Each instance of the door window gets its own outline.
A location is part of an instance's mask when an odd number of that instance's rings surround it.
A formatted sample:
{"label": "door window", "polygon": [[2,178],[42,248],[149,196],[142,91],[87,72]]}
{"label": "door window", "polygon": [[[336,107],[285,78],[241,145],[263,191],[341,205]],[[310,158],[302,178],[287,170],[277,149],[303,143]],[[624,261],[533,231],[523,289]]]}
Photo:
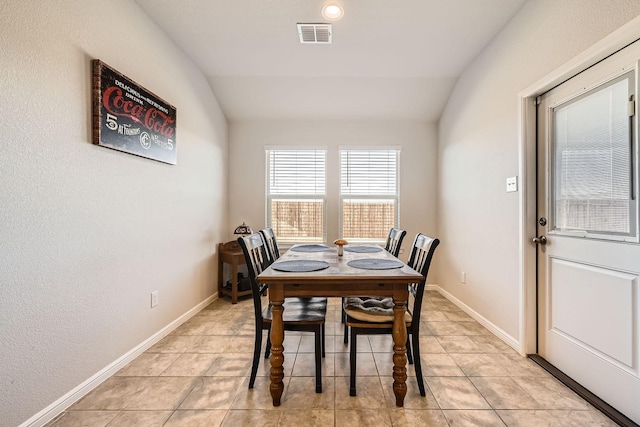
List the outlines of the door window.
{"label": "door window", "polygon": [[630,72],[592,90],[552,108],[552,154],[554,158],[552,173],[552,185],[554,221],[553,231],[563,233],[580,234],[599,238],[627,236],[636,236],[636,201],[633,196],[634,168],[634,151],[632,134],[633,104],[635,72]]}

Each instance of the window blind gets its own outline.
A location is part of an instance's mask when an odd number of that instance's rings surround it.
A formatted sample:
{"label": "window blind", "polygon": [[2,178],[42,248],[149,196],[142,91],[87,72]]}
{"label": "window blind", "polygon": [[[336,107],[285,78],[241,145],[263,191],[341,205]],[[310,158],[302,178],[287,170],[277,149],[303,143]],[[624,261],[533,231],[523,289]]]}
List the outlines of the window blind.
{"label": "window blind", "polygon": [[600,87],[584,96],[571,101],[554,109],[554,128],[555,160],[554,181],[555,228],[561,230],[583,230],[588,232],[627,235],[632,233],[631,175],[631,137],[627,107],[629,96],[629,84],[628,77]]}
{"label": "window blind", "polygon": [[370,196],[374,195],[397,195],[398,188],[397,177],[398,179],[397,166],[398,150],[341,150],[341,195],[348,195]]}
{"label": "window blind", "polygon": [[326,190],[325,176],[326,150],[297,150],[291,149],[281,150],[277,150],[268,150],[269,164],[269,194],[274,195],[324,195]]}

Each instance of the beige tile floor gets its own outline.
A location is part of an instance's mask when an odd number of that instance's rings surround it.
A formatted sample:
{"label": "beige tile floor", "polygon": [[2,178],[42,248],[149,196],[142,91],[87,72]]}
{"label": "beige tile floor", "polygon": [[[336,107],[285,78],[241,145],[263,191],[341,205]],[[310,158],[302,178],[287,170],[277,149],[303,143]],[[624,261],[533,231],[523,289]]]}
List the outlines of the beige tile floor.
{"label": "beige tile floor", "polygon": [[326,327],[326,356],[323,362],[323,393],[314,393],[313,334],[287,332],[285,340],[285,389],[280,407],[273,407],[269,391],[269,361],[262,358],[254,390],[248,388],[254,332],[252,300],[246,299],[233,306],[228,300],[217,300],[95,389],[50,423],[50,427],[198,426],[452,426],[607,426],[615,424],[532,362],[521,356],[437,292],[428,291],[425,296],[420,339],[427,397],[421,397],[418,392],[413,366],[408,366],[407,394],[404,408],[395,407],[392,389],[391,366],[391,338],[387,336],[361,336],[358,341],[358,360],[357,397],[349,396],[348,377],[349,373],[348,346],[343,345],[339,299],[331,298]]}

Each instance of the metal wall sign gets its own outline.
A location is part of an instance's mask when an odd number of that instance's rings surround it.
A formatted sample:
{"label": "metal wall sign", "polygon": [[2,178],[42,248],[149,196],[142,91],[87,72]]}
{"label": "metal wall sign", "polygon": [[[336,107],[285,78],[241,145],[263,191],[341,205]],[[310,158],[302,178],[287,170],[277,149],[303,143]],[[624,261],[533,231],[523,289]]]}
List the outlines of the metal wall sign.
{"label": "metal wall sign", "polygon": [[102,146],[174,165],[177,163],[176,137],[176,108],[143,87],[137,84],[99,60],[92,60],[92,86],[93,144]]}

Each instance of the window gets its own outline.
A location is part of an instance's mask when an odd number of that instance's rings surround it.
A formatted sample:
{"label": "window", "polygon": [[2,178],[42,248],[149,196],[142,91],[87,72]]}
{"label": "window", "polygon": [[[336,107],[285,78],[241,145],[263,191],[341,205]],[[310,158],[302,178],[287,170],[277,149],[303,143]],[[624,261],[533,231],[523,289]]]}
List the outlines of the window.
{"label": "window", "polygon": [[392,148],[388,149],[340,149],[340,181],[341,185],[340,198],[340,235],[350,242],[384,242],[388,234],[390,228],[398,227],[399,209],[399,192],[398,175],[399,149]]}
{"label": "window", "polygon": [[636,232],[634,220],[636,205],[631,195],[633,191],[632,133],[628,105],[633,93],[635,74],[631,72],[598,87],[553,109],[553,133],[555,150],[554,187],[554,206],[555,230],[563,232],[584,232],[600,236],[607,235],[633,236]]}
{"label": "window", "polygon": [[326,149],[287,149],[267,148],[266,152],[267,190],[266,206],[267,218],[267,227],[272,227],[280,243],[315,242],[325,242],[326,235]]}

